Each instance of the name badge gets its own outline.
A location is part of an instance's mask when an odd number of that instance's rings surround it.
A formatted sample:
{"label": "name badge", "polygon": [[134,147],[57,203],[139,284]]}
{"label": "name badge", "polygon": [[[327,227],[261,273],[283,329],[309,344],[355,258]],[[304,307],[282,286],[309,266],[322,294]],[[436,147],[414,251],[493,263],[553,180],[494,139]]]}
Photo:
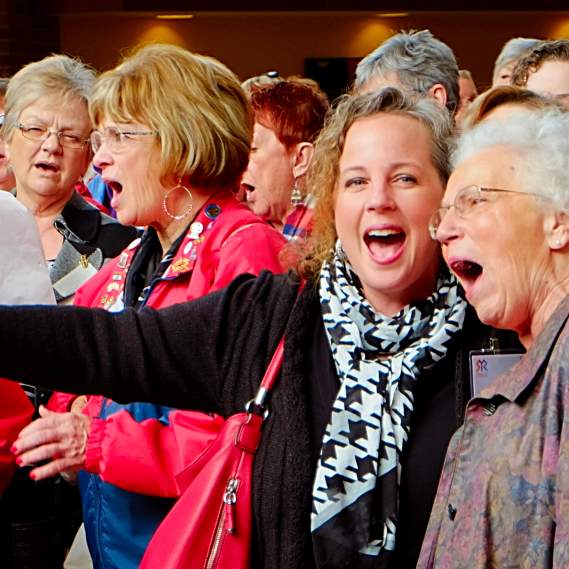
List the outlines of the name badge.
{"label": "name badge", "polygon": [[472,395],[474,397],[478,396],[482,390],[492,383],[498,376],[504,373],[517,363],[524,354],[517,352],[505,350],[490,350],[470,351],[470,371]]}

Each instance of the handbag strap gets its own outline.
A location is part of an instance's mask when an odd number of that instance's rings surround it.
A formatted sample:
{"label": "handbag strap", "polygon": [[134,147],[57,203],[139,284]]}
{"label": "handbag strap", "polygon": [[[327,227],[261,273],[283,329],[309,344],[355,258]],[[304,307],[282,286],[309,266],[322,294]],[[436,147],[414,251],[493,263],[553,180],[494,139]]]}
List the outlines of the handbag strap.
{"label": "handbag strap", "polygon": [[[265,419],[268,415],[268,410],[266,406],[266,400],[274,385],[280,371],[282,364],[284,353],[285,336],[283,335],[279,342],[275,351],[266,370],[255,398],[247,403],[246,408],[247,412],[263,415]],[[305,285],[305,280],[301,279],[297,295],[298,299]]]}

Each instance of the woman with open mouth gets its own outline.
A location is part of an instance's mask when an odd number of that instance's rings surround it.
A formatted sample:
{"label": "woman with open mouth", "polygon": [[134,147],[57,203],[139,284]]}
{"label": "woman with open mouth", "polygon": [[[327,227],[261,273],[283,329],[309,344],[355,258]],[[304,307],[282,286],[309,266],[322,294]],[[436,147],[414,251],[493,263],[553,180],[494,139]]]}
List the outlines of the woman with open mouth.
{"label": "woman with open mouth", "polygon": [[495,327],[515,331],[528,353],[467,405],[464,425],[451,442],[419,565],[420,568],[499,567],[569,567],[569,494],[569,449],[568,432],[569,380],[569,167],[569,114],[559,109],[510,111],[504,118],[487,119],[461,137],[454,159],[454,168],[441,207],[432,218],[432,229],[441,243],[445,260],[464,288],[466,296],[483,322]]}
{"label": "woman with open mouth", "polygon": [[136,229],[123,226],[88,203],[75,191],[75,187],[82,179],[92,157],[89,141],[91,126],[87,105],[95,78],[94,72],[79,61],[63,55],[56,55],[27,65],[11,78],[6,94],[4,120],[1,133],[5,144],[5,153],[16,181],[15,195],[18,200],[32,212],[37,223],[57,302],[70,304],[77,289],[97,272],[107,260],[117,255],[136,235]]}
{"label": "woman with open mouth", "polygon": [[[0,309],[0,338],[10,329],[18,331],[1,344],[0,373],[32,376],[38,365],[44,370],[40,382],[65,389],[101,392],[123,401],[133,398],[197,408],[227,416],[238,411],[255,395],[263,372],[281,336],[285,334],[284,368],[274,391],[253,473],[254,533],[250,567],[286,569],[315,568],[413,568],[417,560],[448,440],[461,422],[462,410],[470,395],[468,352],[489,346],[491,336],[501,337],[480,323],[465,302],[457,282],[443,266],[439,245],[429,237],[429,220],[441,200],[448,175],[448,140],[452,130],[451,118],[432,101],[411,99],[391,87],[380,92],[343,98],[329,118],[316,143],[310,186],[317,198],[312,248],[288,276],[242,277],[218,293],[161,311],[126,311],[113,317],[104,311],[71,309],[56,314],[46,309]],[[72,343],[86,347],[73,362],[62,362],[50,331],[55,329]],[[17,338],[34,327],[34,358],[22,358]],[[26,436],[16,443],[17,452],[28,460]],[[300,279],[307,283],[296,301]],[[106,361],[118,362],[110,374]],[[200,566],[196,560],[188,560],[187,568]],[[77,387],[77,370],[81,370],[81,387]]]}

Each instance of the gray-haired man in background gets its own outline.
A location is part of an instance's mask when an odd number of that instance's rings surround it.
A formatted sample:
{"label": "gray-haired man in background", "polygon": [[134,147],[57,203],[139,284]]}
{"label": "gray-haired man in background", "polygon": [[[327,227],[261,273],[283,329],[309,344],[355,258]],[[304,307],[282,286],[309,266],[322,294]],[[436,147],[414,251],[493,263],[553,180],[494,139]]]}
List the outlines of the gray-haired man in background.
{"label": "gray-haired man in background", "polygon": [[456,112],[459,100],[459,68],[453,51],[444,43],[434,37],[429,30],[404,32],[394,35],[361,60],[357,67],[354,88],[354,93],[364,93],[380,89],[387,86],[397,87],[409,92],[414,92],[421,96],[429,96],[435,99],[442,107],[446,107],[452,115]]}

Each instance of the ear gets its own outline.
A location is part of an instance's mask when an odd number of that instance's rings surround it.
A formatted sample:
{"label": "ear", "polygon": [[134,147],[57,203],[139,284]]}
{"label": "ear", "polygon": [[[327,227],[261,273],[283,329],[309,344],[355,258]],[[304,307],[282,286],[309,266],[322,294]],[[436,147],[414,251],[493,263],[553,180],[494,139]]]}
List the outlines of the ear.
{"label": "ear", "polygon": [[434,99],[439,104],[441,108],[445,108],[447,103],[448,98],[447,93],[445,87],[441,84],[437,83],[431,87],[428,91],[428,95]]}
{"label": "ear", "polygon": [[562,250],[566,248],[569,243],[569,218],[568,213],[556,211],[550,211],[545,215],[544,222],[544,234],[548,245],[551,250]]}
{"label": "ear", "polygon": [[301,142],[296,145],[293,151],[293,175],[295,179],[297,179],[305,175],[308,170],[310,164],[314,153],[314,144],[307,142]]}

